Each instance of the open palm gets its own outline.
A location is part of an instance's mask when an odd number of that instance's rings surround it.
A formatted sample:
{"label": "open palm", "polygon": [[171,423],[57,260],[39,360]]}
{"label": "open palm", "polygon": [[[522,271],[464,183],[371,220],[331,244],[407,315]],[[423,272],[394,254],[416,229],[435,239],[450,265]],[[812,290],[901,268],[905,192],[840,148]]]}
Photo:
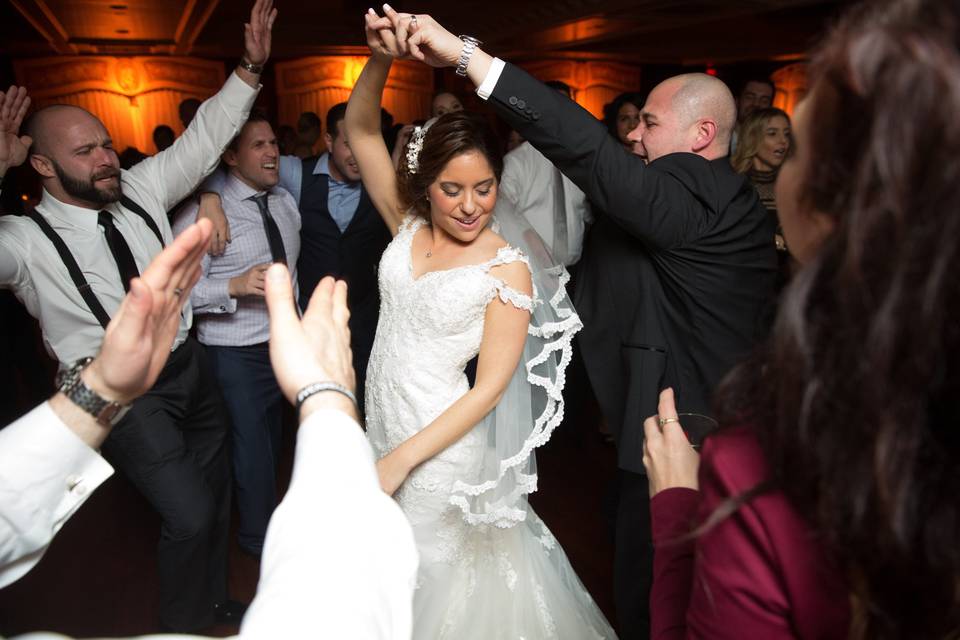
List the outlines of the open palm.
{"label": "open palm", "polygon": [[25,160],[32,141],[28,136],[19,136],[19,130],[24,117],[30,104],[30,100],[24,87],[11,86],[7,92],[2,94],[2,104],[0,104],[0,176],[4,175],[7,169],[21,165]]}

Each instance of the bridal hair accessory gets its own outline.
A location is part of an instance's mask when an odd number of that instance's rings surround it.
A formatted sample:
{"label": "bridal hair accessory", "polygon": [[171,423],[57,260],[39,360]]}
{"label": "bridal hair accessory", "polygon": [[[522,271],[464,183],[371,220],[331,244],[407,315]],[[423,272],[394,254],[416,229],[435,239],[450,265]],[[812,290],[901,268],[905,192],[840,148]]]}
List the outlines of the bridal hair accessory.
{"label": "bridal hair accessory", "polygon": [[408,171],[412,174],[418,173],[419,165],[419,156],[423,146],[423,142],[426,134],[426,127],[416,126],[408,143],[406,155]]}
{"label": "bridal hair accessory", "polygon": [[419,159],[427,131],[430,127],[435,122],[436,118],[432,118],[422,126],[415,127],[407,146],[406,156],[407,168],[410,174],[416,174],[419,169]]}

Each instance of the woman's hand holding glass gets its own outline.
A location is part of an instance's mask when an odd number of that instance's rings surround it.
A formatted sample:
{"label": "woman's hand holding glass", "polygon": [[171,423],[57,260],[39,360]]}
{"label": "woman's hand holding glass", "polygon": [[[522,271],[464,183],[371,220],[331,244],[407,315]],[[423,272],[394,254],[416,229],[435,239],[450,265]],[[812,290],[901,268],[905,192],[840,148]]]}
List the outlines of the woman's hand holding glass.
{"label": "woman's hand holding glass", "polygon": [[658,415],[648,418],[644,423],[645,439],[643,460],[648,476],[651,497],[664,489],[680,487],[698,489],[698,470],[700,457],[688,439],[678,418],[673,390],[669,388],[661,392],[658,407]]}

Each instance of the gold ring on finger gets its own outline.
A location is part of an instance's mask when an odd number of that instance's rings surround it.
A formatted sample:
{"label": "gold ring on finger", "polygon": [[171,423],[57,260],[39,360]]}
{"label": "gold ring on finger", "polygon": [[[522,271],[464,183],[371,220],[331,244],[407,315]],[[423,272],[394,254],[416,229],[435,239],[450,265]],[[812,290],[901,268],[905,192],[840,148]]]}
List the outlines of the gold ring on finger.
{"label": "gold ring on finger", "polygon": [[667,418],[660,418],[659,421],[659,425],[662,427],[669,423],[678,422],[679,422],[679,418],[677,417],[671,417]]}

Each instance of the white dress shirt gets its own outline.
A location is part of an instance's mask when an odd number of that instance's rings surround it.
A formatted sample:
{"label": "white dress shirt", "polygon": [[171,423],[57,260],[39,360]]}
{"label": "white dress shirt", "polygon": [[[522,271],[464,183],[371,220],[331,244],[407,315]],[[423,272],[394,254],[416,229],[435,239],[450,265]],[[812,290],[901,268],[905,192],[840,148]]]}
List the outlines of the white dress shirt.
{"label": "white dress shirt", "polygon": [[[221,204],[229,221],[232,239],[222,256],[205,256],[202,263],[202,276],[192,291],[190,300],[197,318],[198,339],[203,345],[222,346],[247,346],[267,342],[269,338],[269,318],[264,297],[248,296],[237,299],[229,295],[229,281],[257,265],[272,262],[272,255],[259,206],[251,198],[261,193],[246,184],[231,172],[226,178],[221,195]],[[269,211],[280,232],[287,260],[292,276],[296,300],[297,294],[296,266],[300,249],[300,214],[293,196],[281,187],[275,187],[268,192]],[[194,221],[199,205],[194,201],[181,208],[174,223],[174,234],[178,235]]]}
{"label": "white dress shirt", "polygon": [[[499,187],[500,195],[512,201],[549,248],[556,259],[568,266],[575,264],[580,258],[586,225],[592,221],[590,206],[583,192],[567,178],[544,156],[527,141],[504,156],[504,167]],[[566,222],[565,233],[557,233],[557,221],[561,215]],[[556,247],[554,240],[561,242],[565,235],[566,246]]]}
{"label": "white dress shirt", "polygon": [[113,474],[113,468],[64,424],[50,407],[49,403],[44,402],[22,418],[0,430],[0,589],[24,576],[42,557],[52,538],[99,485]]}
{"label": "white dress shirt", "polygon": [[[54,246],[33,221],[25,216],[0,216],[0,287],[11,288],[31,314],[39,320],[47,350],[65,368],[77,360],[98,353],[103,337],[103,329],[81,296]],[[121,173],[122,191],[150,214],[167,244],[174,238],[165,212],[189,194],[203,178],[217,166],[222,152],[246,120],[258,92],[232,73],[220,92],[202,104],[193,122],[170,148]],[[97,220],[98,211],[62,203],[45,191],[37,210],[64,240],[107,313],[113,317],[125,294],[117,266]],[[123,208],[118,201],[103,208],[114,214],[116,227],[123,234],[141,273],[162,248],[154,234],[140,217]],[[186,339],[191,320],[191,308],[186,305],[174,349]]]}
{"label": "white dress shirt", "polygon": [[[396,502],[381,490],[370,445],[358,424],[340,411],[322,410],[314,412],[300,426],[297,437],[294,471],[288,491],[271,518],[266,537],[257,593],[243,621],[239,638],[348,638],[358,640],[409,640],[412,632],[412,600],[419,560],[410,524]],[[0,433],[0,585],[9,584],[35,565],[59,527],[113,470],[98,454],[80,441],[45,403]],[[33,633],[18,638],[36,640],[64,639],[59,634]],[[196,636],[169,634],[150,638],[188,638]]]}

